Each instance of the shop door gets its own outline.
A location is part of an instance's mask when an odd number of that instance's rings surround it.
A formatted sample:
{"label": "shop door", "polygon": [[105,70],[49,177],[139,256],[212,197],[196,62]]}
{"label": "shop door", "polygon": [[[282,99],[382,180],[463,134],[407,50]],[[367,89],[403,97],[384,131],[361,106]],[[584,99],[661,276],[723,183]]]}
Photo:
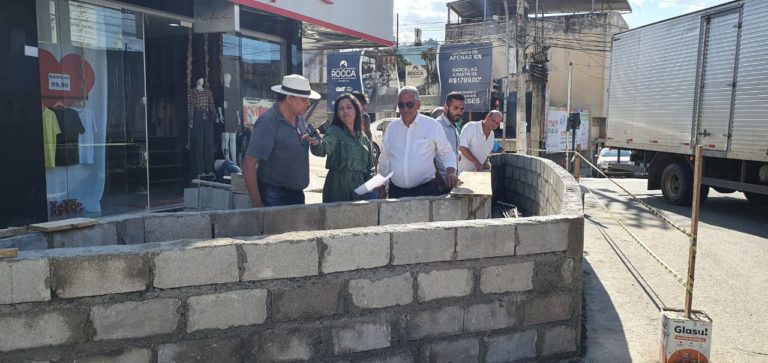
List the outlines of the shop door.
{"label": "shop door", "polygon": [[65,0],[37,0],[41,94],[46,159],[45,163],[49,219],[54,220],[80,216],[95,217],[147,209],[149,201],[146,160],[146,123],[143,24],[141,15],[130,11]]}

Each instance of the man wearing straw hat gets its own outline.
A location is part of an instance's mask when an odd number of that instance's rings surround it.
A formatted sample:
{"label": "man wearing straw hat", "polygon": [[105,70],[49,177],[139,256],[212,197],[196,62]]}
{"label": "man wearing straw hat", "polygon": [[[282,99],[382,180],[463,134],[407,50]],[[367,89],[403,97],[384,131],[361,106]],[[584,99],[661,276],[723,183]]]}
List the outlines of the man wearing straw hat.
{"label": "man wearing straw hat", "polygon": [[307,124],[303,117],[310,103],[310,99],[319,99],[320,95],[311,89],[307,79],[299,75],[292,74],[283,77],[282,84],[273,86],[272,90],[277,93],[276,102],[272,108],[259,117],[253,127],[252,134],[243,165],[243,172],[252,207],[305,204],[303,189],[309,185],[309,162],[308,151],[309,145],[319,143],[316,139],[310,136],[307,131]]}

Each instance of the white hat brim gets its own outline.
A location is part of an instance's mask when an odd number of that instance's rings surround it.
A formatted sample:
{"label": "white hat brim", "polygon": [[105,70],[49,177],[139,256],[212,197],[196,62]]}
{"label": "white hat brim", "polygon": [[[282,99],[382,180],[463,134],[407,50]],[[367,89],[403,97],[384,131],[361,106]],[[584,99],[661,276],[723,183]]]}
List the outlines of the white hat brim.
{"label": "white hat brim", "polygon": [[275,92],[283,94],[292,96],[308,98],[317,100],[321,98],[320,94],[314,91],[315,90],[310,90],[310,95],[295,93],[282,89],[282,85],[281,84],[270,87],[272,88],[270,89]]}

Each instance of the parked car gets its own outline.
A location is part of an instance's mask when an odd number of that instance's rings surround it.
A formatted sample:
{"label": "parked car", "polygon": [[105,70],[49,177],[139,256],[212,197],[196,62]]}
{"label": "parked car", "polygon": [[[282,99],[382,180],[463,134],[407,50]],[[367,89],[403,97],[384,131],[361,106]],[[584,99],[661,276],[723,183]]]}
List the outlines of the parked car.
{"label": "parked car", "polygon": [[385,131],[387,127],[392,121],[397,120],[397,118],[385,118],[380,120],[377,120],[371,123],[372,140],[371,141],[372,143],[374,162],[377,166],[383,140],[383,136]]}
{"label": "parked car", "polygon": [[612,167],[613,164],[631,164],[631,151],[627,150],[622,150],[610,148],[602,148],[597,156],[596,164],[599,169],[607,174],[613,172]]}

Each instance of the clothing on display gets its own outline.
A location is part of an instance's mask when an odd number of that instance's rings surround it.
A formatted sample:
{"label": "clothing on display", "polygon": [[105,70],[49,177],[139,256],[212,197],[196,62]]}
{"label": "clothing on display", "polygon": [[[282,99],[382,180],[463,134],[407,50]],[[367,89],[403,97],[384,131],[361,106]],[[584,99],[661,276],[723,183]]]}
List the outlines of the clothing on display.
{"label": "clothing on display", "polygon": [[77,112],[85,130],[85,132],[79,135],[78,142],[79,140],[79,158],[80,164],[94,164],[94,157],[95,135],[98,131],[96,120],[93,111],[82,106],[81,108],[75,107],[71,108]]}
{"label": "clothing on display", "polygon": [[61,131],[57,136],[57,149],[54,163],[58,166],[65,166],[76,165],[80,163],[79,152],[79,138],[85,131],[78,112],[70,108],[54,108],[53,111],[56,115]]}
{"label": "clothing on display", "polygon": [[190,173],[192,177],[196,177],[202,174],[212,173],[214,168],[214,155],[215,151],[214,132],[214,124],[217,120],[216,112],[213,101],[213,94],[208,90],[190,89],[188,95],[188,103],[190,138],[189,136],[191,157],[190,164],[191,168]]}
{"label": "clothing on display", "polygon": [[44,134],[44,154],[45,168],[51,168],[55,167],[56,151],[56,138],[61,132],[56,115],[53,111],[45,107],[42,107],[43,130]]}

